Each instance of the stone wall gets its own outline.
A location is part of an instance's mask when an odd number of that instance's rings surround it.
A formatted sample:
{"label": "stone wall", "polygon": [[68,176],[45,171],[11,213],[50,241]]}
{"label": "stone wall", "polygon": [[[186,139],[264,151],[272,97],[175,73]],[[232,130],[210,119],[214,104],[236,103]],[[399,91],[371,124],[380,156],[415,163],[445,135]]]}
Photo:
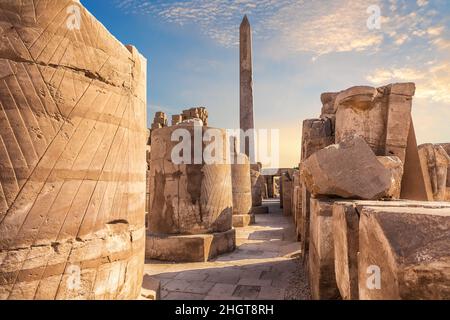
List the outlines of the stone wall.
{"label": "stone wall", "polygon": [[[38,2],[0,1],[0,24],[2,40],[0,44],[0,95],[2,110],[0,117],[0,279],[0,299],[130,299],[138,297],[141,287],[144,257],[145,229],[144,224],[145,196],[146,84],[146,60],[131,46],[126,47],[117,41],[97,20],[78,3],[66,0],[53,1],[43,0]],[[70,4],[80,8],[81,18],[80,29],[66,29],[67,8]]]}
{"label": "stone wall", "polygon": [[[302,254],[306,262],[313,299],[450,299],[450,250],[448,236],[450,232],[450,203],[415,201],[411,200],[447,200],[449,157],[447,144],[417,146],[411,115],[412,98],[415,87],[412,83],[403,83],[378,88],[366,87],[354,87],[338,93],[328,93],[321,95],[323,105],[321,118],[304,121],[302,153],[300,168],[300,178],[302,185],[302,197],[292,196],[293,208],[302,207],[302,215],[296,219],[302,245]],[[399,197],[412,199],[399,201]]]}

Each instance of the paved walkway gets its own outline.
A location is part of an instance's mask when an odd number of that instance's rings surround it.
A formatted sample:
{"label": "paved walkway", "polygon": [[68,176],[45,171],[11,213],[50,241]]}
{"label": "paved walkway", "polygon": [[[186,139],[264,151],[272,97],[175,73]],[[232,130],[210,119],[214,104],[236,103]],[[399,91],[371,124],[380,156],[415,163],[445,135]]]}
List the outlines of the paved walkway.
{"label": "paved walkway", "polygon": [[308,299],[308,294],[304,282],[300,263],[298,257],[300,246],[295,240],[295,233],[292,219],[283,216],[278,201],[268,201],[264,204],[269,206],[270,214],[256,216],[257,223],[249,227],[235,229],[237,233],[237,247],[234,252],[220,256],[212,261],[204,263],[163,263],[155,261],[147,261],[144,274],[161,280],[161,300],[236,300],[255,299],[272,300],[295,299]]}

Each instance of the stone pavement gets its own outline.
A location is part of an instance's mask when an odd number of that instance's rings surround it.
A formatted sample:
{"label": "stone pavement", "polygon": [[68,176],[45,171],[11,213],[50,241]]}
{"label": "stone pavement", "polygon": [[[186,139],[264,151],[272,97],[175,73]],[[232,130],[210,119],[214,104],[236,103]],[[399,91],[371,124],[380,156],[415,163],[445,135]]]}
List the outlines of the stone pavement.
{"label": "stone pavement", "polygon": [[[300,245],[295,239],[295,233],[292,218],[283,216],[278,201],[271,200],[264,203],[270,207],[270,213],[265,215],[257,215],[257,224],[243,228],[237,228],[237,247],[234,252],[220,256],[212,261],[204,263],[163,263],[156,261],[146,261],[145,274],[147,278],[152,277],[161,281],[161,300],[240,300],[253,299],[272,300],[295,299],[307,299],[309,295],[304,292],[294,293],[300,289],[298,283],[304,281],[299,273],[302,269],[298,257]],[[299,290],[308,292],[308,288]]]}

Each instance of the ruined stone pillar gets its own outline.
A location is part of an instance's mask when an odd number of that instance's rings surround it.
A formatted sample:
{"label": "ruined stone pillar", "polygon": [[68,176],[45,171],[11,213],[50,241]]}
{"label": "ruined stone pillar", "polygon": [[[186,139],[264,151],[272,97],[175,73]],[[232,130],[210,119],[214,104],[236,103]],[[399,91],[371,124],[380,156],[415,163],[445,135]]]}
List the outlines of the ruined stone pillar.
{"label": "ruined stone pillar", "polygon": [[251,169],[251,177],[252,199],[252,212],[256,214],[263,214],[268,213],[268,207],[262,205],[262,201],[263,199],[262,195],[261,180],[261,174],[259,171],[253,170]]}
{"label": "ruined stone pillar", "polygon": [[274,176],[266,176],[266,181],[268,192],[268,198],[274,198]]}
{"label": "ruined stone pillar", "polygon": [[[146,59],[140,55],[134,47],[121,45],[78,1],[60,0],[56,1],[43,0],[39,1],[0,1],[0,20],[2,40],[0,55],[0,142],[0,299],[137,299],[141,289],[144,263],[145,226],[146,108]],[[81,13],[71,17],[71,12]]]}
{"label": "ruined stone pillar", "polygon": [[[254,120],[253,97],[253,87],[252,42],[252,33],[250,24],[246,15],[244,17],[240,27],[240,128],[245,131],[252,129],[254,129]],[[246,139],[245,144],[245,154],[249,157],[251,165],[256,163],[256,162],[254,145]],[[248,139],[253,141],[253,138]]]}
{"label": "ruined stone pillar", "polygon": [[445,201],[447,197],[446,195],[447,191],[447,180],[448,168],[450,164],[450,157],[445,150],[441,145],[425,144],[418,147],[419,151],[419,155],[421,164],[425,166],[428,170],[427,174],[425,174],[426,179],[426,183],[431,186],[431,190],[435,201]]}
{"label": "ruined stone pillar", "polygon": [[[226,160],[228,144],[225,130],[208,128],[189,121],[176,126],[159,129],[152,132],[152,147],[150,171],[150,191],[151,195],[146,248],[146,258],[182,262],[193,262],[206,261],[220,254],[234,250],[235,246],[235,232],[232,228],[232,195],[231,166]],[[215,150],[216,159],[215,163],[206,163],[203,155],[212,148]],[[213,142],[206,142],[201,138],[206,136],[207,132],[214,134]],[[171,140],[173,134],[181,138],[186,148],[180,148],[180,142]],[[175,156],[182,157],[176,161]]]}
{"label": "ruined stone pillar", "polygon": [[235,158],[237,158],[231,166],[232,180],[233,211],[233,227],[244,227],[249,225],[255,223],[255,216],[252,212],[252,194],[251,189],[250,166],[248,158],[245,154],[240,154]]}
{"label": "ruined stone pillar", "polygon": [[293,188],[291,177],[289,172],[286,172],[282,174],[281,179],[282,190],[283,204],[283,214],[286,216],[291,216],[292,214],[292,194]]}

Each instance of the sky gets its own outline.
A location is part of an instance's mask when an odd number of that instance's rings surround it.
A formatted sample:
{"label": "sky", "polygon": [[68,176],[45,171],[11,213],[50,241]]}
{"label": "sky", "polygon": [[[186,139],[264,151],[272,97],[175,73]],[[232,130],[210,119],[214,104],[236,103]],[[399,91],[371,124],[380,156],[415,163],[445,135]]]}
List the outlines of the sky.
{"label": "sky", "polygon": [[[190,107],[203,106],[208,108],[210,126],[225,128],[239,128],[239,26],[244,14],[248,15],[253,31],[254,97],[255,128],[280,129],[280,167],[295,167],[300,161],[301,130],[303,119],[319,117],[321,108],[320,93],[340,91],[356,85],[380,86],[395,82],[415,82],[417,87],[413,105],[413,115],[418,143],[450,142],[450,0],[210,0],[165,1],[133,0],[81,0],[84,6],[122,43],[134,45],[148,60],[148,120],[150,124],[156,111],[163,111],[171,115]],[[374,19],[379,12],[380,20]]]}

